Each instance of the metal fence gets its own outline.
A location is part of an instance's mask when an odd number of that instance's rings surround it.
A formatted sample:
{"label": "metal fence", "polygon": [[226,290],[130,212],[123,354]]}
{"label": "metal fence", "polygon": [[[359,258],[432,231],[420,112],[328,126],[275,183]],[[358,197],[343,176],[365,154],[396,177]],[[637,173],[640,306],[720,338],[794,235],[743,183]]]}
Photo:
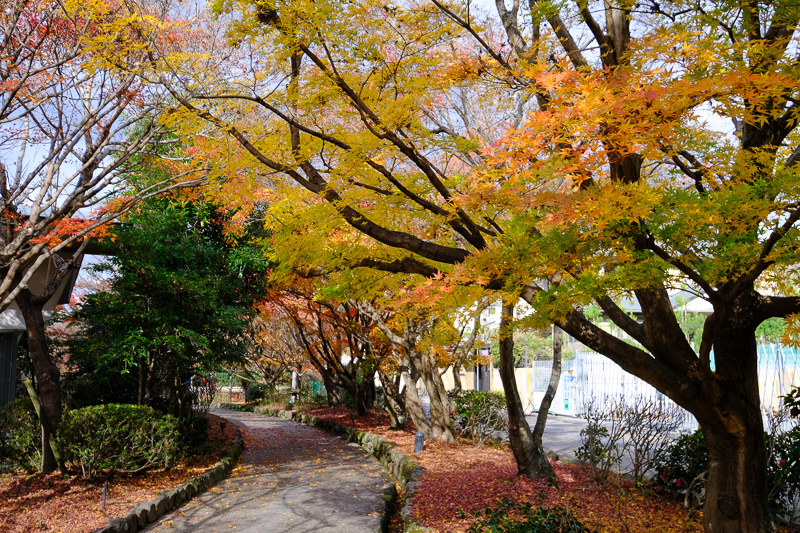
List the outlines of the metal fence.
{"label": "metal fence", "polygon": [[[564,362],[559,390],[552,408],[555,413],[577,416],[581,414],[590,399],[601,402],[606,398],[624,398],[632,401],[637,398],[650,399],[666,403],[665,407],[675,405],[672,401],[646,382],[622,370],[619,366],[600,354],[574,349],[574,357]],[[781,397],[791,391],[793,387],[800,386],[800,352],[792,348],[774,344],[758,346],[759,393],[765,418],[779,407]],[[529,408],[538,408],[538,400],[546,390],[552,366],[552,361],[536,361],[517,378],[521,389],[527,390]],[[692,431],[697,428],[697,422],[691,414],[684,411],[684,431]]]}

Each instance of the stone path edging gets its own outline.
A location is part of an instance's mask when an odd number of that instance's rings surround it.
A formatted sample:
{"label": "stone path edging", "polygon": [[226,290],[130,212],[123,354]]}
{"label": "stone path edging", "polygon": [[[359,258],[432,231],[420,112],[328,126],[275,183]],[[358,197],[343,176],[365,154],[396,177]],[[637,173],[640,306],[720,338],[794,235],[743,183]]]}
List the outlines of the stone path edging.
{"label": "stone path edging", "polygon": [[[406,456],[396,449],[388,439],[374,434],[310,415],[265,407],[254,407],[253,412],[265,415],[294,421],[318,428],[337,436],[348,442],[356,444],[376,458],[406,493],[406,499],[401,512],[404,533],[421,533],[433,531],[412,521],[413,498],[424,470],[413,457]],[[384,489],[383,497],[385,504],[385,510],[381,526],[385,532],[397,497],[396,486],[392,483]],[[224,409],[229,406],[221,403],[220,408]],[[236,405],[235,409],[241,410],[242,406]]]}
{"label": "stone path edging", "polygon": [[168,512],[181,506],[196,496],[221,482],[230,472],[240,456],[244,447],[243,437],[239,428],[233,425],[235,432],[234,442],[226,454],[224,458],[201,474],[172,489],[161,491],[156,498],[148,502],[136,504],[124,517],[111,519],[107,526],[95,530],[91,533],[135,533],[142,529],[149,523],[154,522]]}

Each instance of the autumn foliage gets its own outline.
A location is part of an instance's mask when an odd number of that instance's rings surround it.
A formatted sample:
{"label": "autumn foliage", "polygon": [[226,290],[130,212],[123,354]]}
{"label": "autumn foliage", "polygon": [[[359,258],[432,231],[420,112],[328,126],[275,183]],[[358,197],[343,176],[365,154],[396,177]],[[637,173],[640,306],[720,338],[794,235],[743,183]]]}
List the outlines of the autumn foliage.
{"label": "autumn foliage", "polygon": [[622,479],[603,486],[591,480],[590,472],[581,465],[551,461],[559,485],[556,489],[545,480],[535,480],[517,474],[516,463],[510,450],[504,446],[484,446],[477,449],[470,440],[454,444],[427,441],[424,451],[414,454],[414,429],[403,432],[388,430],[386,419],[374,414],[356,418],[343,408],[311,411],[314,416],[329,419],[383,436],[394,442],[405,455],[413,455],[425,471],[413,501],[414,512],[412,519],[422,525],[440,532],[464,532],[475,520],[475,516],[482,513],[485,505],[496,506],[504,497],[519,502],[531,502],[538,506],[568,508],[585,525],[602,533],[699,532],[703,530],[700,519],[687,520],[681,502],[657,496]]}
{"label": "autumn foliage", "polygon": [[[769,317],[787,318],[789,335],[800,307],[797,288],[798,156],[798,7],[796,2],[646,1],[496,3],[495,19],[468,2],[432,0],[428,2],[258,2],[241,0],[216,3],[219,12],[234,19],[226,34],[237,49],[267,53],[271,65],[235,63],[240,85],[170,85],[184,109],[173,117],[188,137],[199,131],[216,131],[200,143],[213,164],[220,179],[234,171],[275,194],[267,209],[275,222],[279,274],[328,275],[330,285],[362,294],[388,290],[415,295],[420,306],[436,300],[462,306],[456,286],[478,287],[528,301],[537,311],[527,322],[540,326],[553,322],[578,340],[654,386],[696,416],[710,437],[709,499],[719,503],[705,513],[708,531],[772,531],[766,500],[765,465],[756,367],[755,328]],[[713,307],[699,349],[692,348],[680,329],[671,298],[680,289],[704,299]],[[620,335],[598,328],[584,313],[589,306],[598,307]],[[631,318],[626,301],[633,301],[639,316]]]}

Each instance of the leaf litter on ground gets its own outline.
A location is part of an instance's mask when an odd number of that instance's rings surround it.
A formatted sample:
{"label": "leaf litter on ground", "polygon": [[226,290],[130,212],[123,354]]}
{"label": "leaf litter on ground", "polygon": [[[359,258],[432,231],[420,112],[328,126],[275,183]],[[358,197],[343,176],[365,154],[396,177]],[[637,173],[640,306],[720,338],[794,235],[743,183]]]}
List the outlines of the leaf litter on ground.
{"label": "leaf litter on ground", "polygon": [[[111,519],[124,516],[134,505],[154,499],[160,491],[172,488],[201,473],[221,459],[234,440],[235,429],[229,422],[223,431],[218,423],[225,422],[223,418],[209,414],[209,444],[206,453],[185,458],[171,469],[162,469],[133,474],[116,474],[106,479],[85,480],[77,476],[63,478],[59,473],[50,475],[10,473],[0,474],[0,531],[7,533],[22,533],[47,531],[57,533],[72,533],[89,532],[104,526]],[[102,488],[108,480],[108,492],[105,510],[102,509]]]}

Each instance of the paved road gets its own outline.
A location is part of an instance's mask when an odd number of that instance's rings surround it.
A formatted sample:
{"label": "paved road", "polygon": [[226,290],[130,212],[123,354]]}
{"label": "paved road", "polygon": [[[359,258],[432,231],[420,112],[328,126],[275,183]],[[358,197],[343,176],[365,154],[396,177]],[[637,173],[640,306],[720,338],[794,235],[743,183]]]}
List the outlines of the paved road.
{"label": "paved road", "polygon": [[[588,426],[586,420],[572,417],[550,414],[548,418],[543,436],[543,447],[558,454],[560,459],[576,463],[575,451],[582,445],[580,431]],[[619,464],[614,467],[614,471],[626,473],[633,469],[629,449],[623,456]],[[536,422],[536,414],[526,416],[526,418],[532,430]],[[672,441],[680,437],[680,432],[676,431],[671,434]]]}
{"label": "paved road", "polygon": [[[558,454],[562,460],[567,460],[572,462],[576,462],[575,452],[582,444],[580,435],[580,431],[587,426],[586,420],[565,416],[550,414],[548,417],[543,436],[542,443],[545,449],[550,450]],[[526,418],[532,430],[535,425],[536,421],[536,413],[526,417]]]}
{"label": "paved road", "polygon": [[146,532],[216,532],[233,531],[250,533],[361,532],[378,531],[384,505],[381,497],[386,475],[375,459],[359,448],[321,431],[295,422],[249,413],[215,410],[214,413],[238,425],[242,431],[246,446],[239,466],[227,480],[146,528]]}

